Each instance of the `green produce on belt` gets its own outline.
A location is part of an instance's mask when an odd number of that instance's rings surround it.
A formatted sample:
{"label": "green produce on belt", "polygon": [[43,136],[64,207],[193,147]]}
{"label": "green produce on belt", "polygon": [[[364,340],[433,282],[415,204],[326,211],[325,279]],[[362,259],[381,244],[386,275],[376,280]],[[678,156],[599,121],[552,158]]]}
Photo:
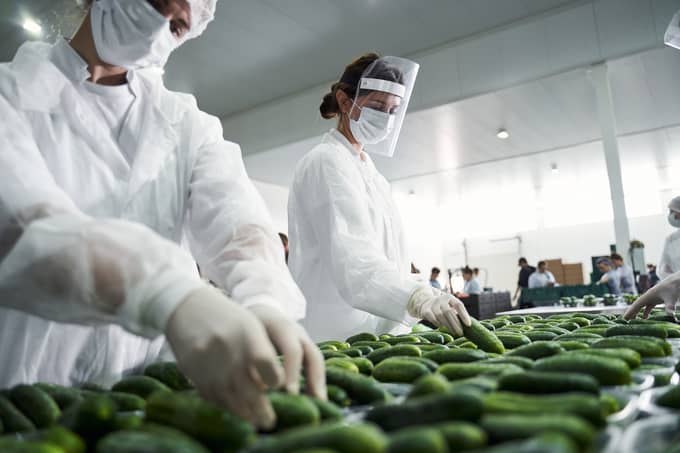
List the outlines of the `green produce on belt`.
{"label": "green produce on belt", "polygon": [[451,388],[449,381],[443,376],[439,374],[429,374],[418,379],[414,384],[408,396],[409,399],[426,395],[447,393]]}
{"label": "green produce on belt", "polygon": [[409,356],[420,357],[422,354],[421,350],[416,346],[412,344],[401,344],[388,348],[383,348],[375,350],[366,356],[370,360],[376,365],[382,361],[390,357],[403,356]]}
{"label": "green produce on belt", "polygon": [[162,391],[153,394],[147,399],[146,414],[146,419],[151,422],[169,426],[183,432],[212,450],[218,450],[224,452],[236,452],[249,445],[255,440],[255,434],[252,426],[243,420],[222,409],[196,397]]}
{"label": "green produce on belt", "polygon": [[391,357],[380,362],[374,369],[372,375],[377,380],[382,382],[403,383],[411,383],[423,376],[431,373],[430,369],[425,365],[416,361],[412,361],[397,357]]}
{"label": "green produce on belt", "polygon": [[353,360],[348,357],[347,359],[343,358],[331,358],[325,360],[326,367],[338,367],[355,373],[359,373],[360,371],[357,364],[355,364]]}
{"label": "green produce on belt", "polygon": [[567,436],[558,432],[548,432],[523,440],[510,441],[493,447],[482,450],[485,453],[576,453],[580,451],[577,445]]}
{"label": "green produce on belt", "polygon": [[366,415],[366,420],[374,423],[387,431],[391,431],[415,425],[427,425],[432,423],[455,420],[474,421],[478,420],[482,413],[482,400],[477,392],[452,392],[445,394],[434,394],[408,400],[400,404],[385,404],[374,407]]}
{"label": "green produce on belt", "polygon": [[374,334],[365,332],[364,333],[360,333],[352,336],[346,339],[346,343],[353,345],[358,342],[362,341],[366,341],[375,342],[379,340],[378,336]]}
{"label": "green produce on belt", "polygon": [[390,399],[389,393],[382,387],[378,381],[370,377],[355,373],[335,367],[331,367],[326,370],[327,383],[341,388],[346,391],[352,401],[358,404],[371,404],[386,401]]}
{"label": "green produce on belt", "polygon": [[442,365],[438,368],[438,373],[444,375],[447,379],[452,380],[462,379],[482,375],[501,375],[507,373],[524,371],[523,369],[515,365],[509,364],[481,362],[473,362],[471,363],[450,363]]}
{"label": "green produce on belt", "polygon": [[565,435],[578,444],[580,448],[585,449],[591,445],[595,436],[595,431],[591,425],[579,417],[561,414],[555,415],[551,414],[529,415],[507,415],[491,414],[483,417],[480,424],[489,437],[490,442],[497,443],[518,439],[526,439],[542,433],[551,433],[556,432]]}
{"label": "green produce on belt", "polygon": [[623,335],[636,336],[655,337],[665,339],[668,337],[668,331],[664,328],[658,325],[642,324],[636,324],[632,325],[619,325],[608,328],[605,333],[605,337],[614,337]]}
{"label": "green produce on belt", "polygon": [[9,390],[9,397],[12,403],[31,420],[34,425],[38,428],[44,428],[55,424],[61,414],[59,407],[55,401],[45,392],[37,387],[29,385],[18,385]]}
{"label": "green produce on belt", "polygon": [[505,348],[503,344],[493,332],[487,329],[475,319],[471,318],[471,326],[463,326],[463,331],[464,337],[474,344],[483,351],[497,353],[501,354],[505,352]]}
{"label": "green produce on belt", "polygon": [[189,390],[193,388],[193,386],[186,376],[180,371],[176,363],[172,362],[158,362],[148,366],[144,371],[144,375],[154,378],[168,386],[170,388],[177,391]]}
{"label": "green produce on belt", "polygon": [[487,355],[483,350],[465,349],[448,349],[446,350],[438,350],[429,352],[423,355],[425,358],[430,359],[439,364],[458,362],[473,362],[487,359]]}
{"label": "green produce on belt", "polygon": [[351,400],[348,395],[346,391],[342,388],[331,384],[327,384],[327,394],[328,400],[332,402],[341,407],[345,407],[351,405]]}
{"label": "green produce on belt", "polygon": [[631,383],[631,372],[629,367],[623,360],[616,358],[600,356],[594,356],[586,354],[572,354],[570,353],[544,358],[537,361],[534,367],[534,371],[569,372],[575,372],[588,374],[597,379],[600,384],[605,386],[620,385],[626,385]]}
{"label": "green produce on belt", "polygon": [[69,388],[57,385],[44,383],[33,384],[48,394],[57,404],[62,411],[83,399],[81,392],[77,389],[73,388]]}
{"label": "green produce on belt", "polygon": [[[525,335],[531,342],[538,341],[550,341],[556,338],[559,334],[553,331],[547,330],[535,330],[525,333]],[[559,331],[563,331],[560,328]]]}
{"label": "green produce on belt", "polygon": [[449,453],[455,453],[483,447],[487,444],[487,437],[484,431],[474,424],[467,422],[445,422],[433,425],[431,426],[438,430],[444,437],[448,446]]}
{"label": "green produce on belt", "polygon": [[498,389],[506,391],[531,394],[549,394],[575,392],[584,392],[597,395],[600,391],[599,384],[595,378],[587,374],[568,372],[529,371],[521,373],[507,374],[499,378],[498,383]]}
{"label": "green produce on belt", "polygon": [[633,336],[616,336],[614,337],[609,337],[598,341],[592,344],[591,347],[599,349],[604,348],[624,348],[631,349],[638,352],[641,357],[662,357],[670,354],[670,351],[666,352],[663,345],[654,340],[657,340],[666,343],[668,343],[664,340],[653,337]]}
{"label": "green produce on belt", "polygon": [[111,390],[114,391],[134,394],[145,399],[157,391],[164,391],[171,392],[170,388],[160,381],[154,378],[147,376],[130,376],[124,378],[113,386]]}
{"label": "green produce on belt", "polygon": [[441,432],[436,429],[427,427],[414,427],[398,431],[390,435],[386,453],[421,453],[425,451],[429,453],[449,453],[447,442]]}
{"label": "green produce on belt", "polygon": [[180,432],[167,428],[163,430],[156,428],[149,431],[139,430],[125,430],[112,433],[103,438],[97,445],[96,453],[184,453],[207,453],[210,451],[194,440]]}
{"label": "green produce on belt", "polygon": [[526,335],[501,332],[496,332],[495,334],[499,340],[503,343],[503,346],[507,349],[513,349],[525,345],[530,344],[532,340],[528,337]]}
{"label": "green produce on belt", "polygon": [[680,385],[676,385],[660,395],[656,402],[658,405],[678,410],[680,410]]}
{"label": "green produce on belt", "polygon": [[507,356],[516,356],[525,357],[534,360],[558,354],[565,351],[558,342],[544,341],[538,341],[528,345],[522,346],[508,352]]}
{"label": "green produce on belt", "polygon": [[292,429],[280,434],[261,439],[253,448],[249,449],[247,453],[293,453],[313,448],[327,448],[338,453],[384,453],[388,443],[388,439],[381,431],[371,424],[346,425],[342,423],[330,423],[314,427],[305,427]]}
{"label": "green produce on belt", "polygon": [[641,363],[641,357],[639,353],[632,349],[626,348],[590,348],[592,349],[579,350],[568,352],[568,354],[584,354],[618,358],[626,362],[628,366],[632,369],[638,368]]}
{"label": "green produce on belt", "polygon": [[510,364],[518,366],[524,369],[528,369],[532,368],[534,364],[533,360],[525,357],[519,356],[511,356],[505,355],[500,357],[487,360],[485,363],[500,364]]}
{"label": "green produce on belt", "polygon": [[319,425],[321,418],[320,410],[317,405],[309,398],[303,395],[296,395],[279,392],[273,392],[268,395],[269,400],[276,415],[276,425],[275,430],[280,431],[298,426],[311,425]]}
{"label": "green produce on belt", "polygon": [[374,368],[373,362],[368,359],[364,357],[356,357],[351,359],[354,364],[358,369],[361,374],[367,375],[371,375]]}
{"label": "green produce on belt", "polygon": [[9,433],[17,433],[35,431],[36,428],[33,422],[26,417],[9,399],[4,396],[0,395],[0,421],[4,428],[4,432]]}

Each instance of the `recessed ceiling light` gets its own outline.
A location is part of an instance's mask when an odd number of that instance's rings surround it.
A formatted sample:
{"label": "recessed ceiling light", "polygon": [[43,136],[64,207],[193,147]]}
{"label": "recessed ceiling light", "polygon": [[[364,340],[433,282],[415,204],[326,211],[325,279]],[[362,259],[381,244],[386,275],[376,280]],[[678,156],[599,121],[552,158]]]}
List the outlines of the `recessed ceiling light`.
{"label": "recessed ceiling light", "polygon": [[30,18],[29,18],[24,21],[24,22],[22,26],[27,31],[34,34],[41,34],[42,30],[42,28],[40,24],[39,24],[34,20]]}
{"label": "recessed ceiling light", "polygon": [[509,138],[510,135],[509,132],[504,129],[500,129],[497,133],[497,137],[500,139],[505,139]]}
{"label": "recessed ceiling light", "polygon": [[414,190],[412,188],[408,193],[409,196],[411,197],[415,197],[416,194]]}
{"label": "recessed ceiling light", "polygon": [[559,173],[559,169],[556,163],[552,163],[551,165],[551,169],[552,173],[556,174]]}

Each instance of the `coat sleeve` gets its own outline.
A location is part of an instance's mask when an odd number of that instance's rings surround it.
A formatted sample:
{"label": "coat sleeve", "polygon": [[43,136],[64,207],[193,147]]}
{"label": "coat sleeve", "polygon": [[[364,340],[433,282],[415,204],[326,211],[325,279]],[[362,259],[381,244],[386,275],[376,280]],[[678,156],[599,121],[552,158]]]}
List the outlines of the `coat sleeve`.
{"label": "coat sleeve", "polygon": [[399,264],[389,260],[377,242],[377,234],[371,222],[365,189],[361,181],[352,175],[353,168],[347,168],[347,163],[332,149],[330,152],[316,154],[299,174],[295,189],[297,195],[303,197],[304,214],[310,218],[321,250],[321,254],[331,270],[331,277],[343,299],[357,309],[398,322],[404,322],[408,301],[413,292],[420,287],[430,288],[426,283],[413,280]]}
{"label": "coat sleeve", "polygon": [[264,202],[246,174],[239,145],[223,140],[221,126],[216,118],[204,115],[206,136],[212,137],[199,150],[191,175],[187,235],[192,252],[196,258],[203,274],[224,289],[237,302],[247,307],[261,304],[278,308],[295,320],[304,318],[305,306],[304,297],[294,281],[285,263],[284,250]]}
{"label": "coat sleeve", "polygon": [[188,293],[202,285],[199,279],[183,271],[191,260],[187,253],[142,225],[114,219],[96,219],[84,214],[55,181],[38,148],[28,121],[23,112],[15,108],[10,98],[0,92],[0,219],[0,305],[56,321],[85,324],[116,323],[137,334],[153,337],[162,333],[169,316]]}
{"label": "coat sleeve", "polygon": [[[661,280],[663,280],[667,278],[674,273],[674,264],[670,252],[671,247],[672,235],[666,238],[661,258],[658,267],[658,274]],[[679,256],[676,260],[680,260]]]}

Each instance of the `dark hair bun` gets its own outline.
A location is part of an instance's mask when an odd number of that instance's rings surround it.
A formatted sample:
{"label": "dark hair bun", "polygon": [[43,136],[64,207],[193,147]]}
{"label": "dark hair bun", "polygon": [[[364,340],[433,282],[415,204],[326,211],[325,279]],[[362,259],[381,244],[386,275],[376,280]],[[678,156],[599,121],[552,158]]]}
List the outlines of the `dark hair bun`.
{"label": "dark hair bun", "polygon": [[321,116],[325,119],[331,119],[339,114],[339,106],[335,94],[335,90],[330,91],[332,92],[327,93],[324,97],[319,109]]}

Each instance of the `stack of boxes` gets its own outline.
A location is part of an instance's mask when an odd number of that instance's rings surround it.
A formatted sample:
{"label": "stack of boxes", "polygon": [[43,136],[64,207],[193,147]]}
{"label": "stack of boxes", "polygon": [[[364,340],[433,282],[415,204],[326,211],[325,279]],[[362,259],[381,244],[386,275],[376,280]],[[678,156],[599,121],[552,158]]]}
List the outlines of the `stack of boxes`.
{"label": "stack of boxes", "polygon": [[561,285],[580,285],[584,284],[583,269],[582,264],[580,263],[567,264],[562,262],[562,259],[553,259],[551,260],[545,260],[548,266],[548,270],[553,274],[557,282]]}

